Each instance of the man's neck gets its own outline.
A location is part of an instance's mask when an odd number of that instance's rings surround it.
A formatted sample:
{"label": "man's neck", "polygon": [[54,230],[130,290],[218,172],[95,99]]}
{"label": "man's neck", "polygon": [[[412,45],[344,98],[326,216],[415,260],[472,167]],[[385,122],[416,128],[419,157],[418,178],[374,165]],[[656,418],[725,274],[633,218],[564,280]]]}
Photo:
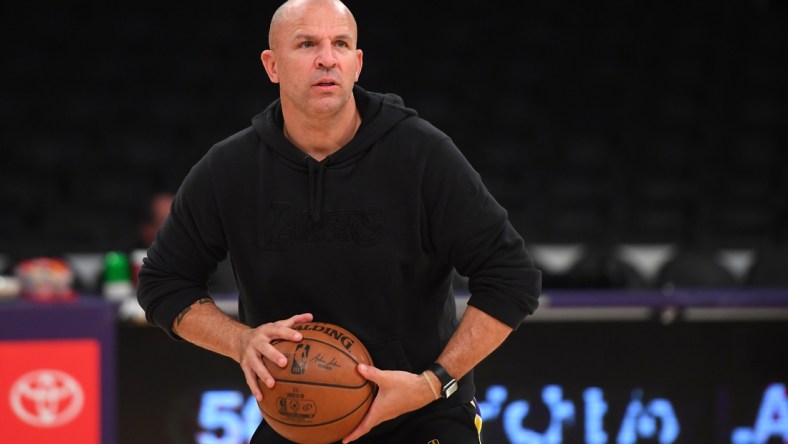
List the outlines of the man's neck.
{"label": "man's neck", "polygon": [[342,113],[332,118],[316,118],[312,119],[290,118],[285,113],[283,129],[284,134],[287,139],[305,153],[316,160],[321,161],[341,148],[353,139],[361,123],[361,115],[353,102],[349,112]]}

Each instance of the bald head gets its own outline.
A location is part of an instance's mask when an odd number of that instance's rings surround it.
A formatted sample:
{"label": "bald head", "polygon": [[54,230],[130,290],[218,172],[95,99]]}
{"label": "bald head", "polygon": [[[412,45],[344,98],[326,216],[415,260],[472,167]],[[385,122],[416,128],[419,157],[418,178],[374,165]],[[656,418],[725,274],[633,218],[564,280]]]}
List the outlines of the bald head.
{"label": "bald head", "polygon": [[339,0],[286,0],[273,14],[269,30],[268,40],[270,49],[275,49],[281,37],[282,31],[285,25],[293,23],[300,19],[310,8],[330,8],[335,10],[338,16],[343,17],[347,19],[352,28],[354,40],[356,40],[357,34],[357,27],[354,16],[344,3]]}

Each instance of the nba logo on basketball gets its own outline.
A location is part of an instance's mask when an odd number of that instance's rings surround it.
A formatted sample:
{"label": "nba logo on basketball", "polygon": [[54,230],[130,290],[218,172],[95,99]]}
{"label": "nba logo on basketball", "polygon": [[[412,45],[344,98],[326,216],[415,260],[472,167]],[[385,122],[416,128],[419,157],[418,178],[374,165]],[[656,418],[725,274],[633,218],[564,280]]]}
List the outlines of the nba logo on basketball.
{"label": "nba logo on basketball", "polygon": [[310,345],[308,344],[298,344],[295,350],[293,360],[292,358],[291,374],[304,374],[306,370],[307,361],[309,353]]}

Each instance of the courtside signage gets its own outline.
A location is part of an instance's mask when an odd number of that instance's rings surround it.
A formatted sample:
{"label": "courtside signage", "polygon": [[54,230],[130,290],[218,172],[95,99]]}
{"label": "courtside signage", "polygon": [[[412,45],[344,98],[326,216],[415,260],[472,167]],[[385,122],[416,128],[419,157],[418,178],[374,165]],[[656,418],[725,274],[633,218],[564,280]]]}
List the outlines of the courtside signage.
{"label": "courtside signage", "polygon": [[36,340],[0,341],[0,442],[16,442],[30,444],[61,442],[70,442],[84,444],[99,444],[101,435],[100,404],[100,346],[97,340],[90,339]]}
{"label": "courtside signage", "polygon": [[[623,400],[606,395],[602,387],[586,387],[578,399],[569,398],[562,385],[547,385],[541,389],[541,399],[511,399],[511,388],[497,383],[483,391],[484,395],[478,400],[484,421],[482,433],[491,437],[487,441],[500,444],[558,444],[569,443],[598,444],[622,444],[655,443],[664,444],[695,443],[685,437],[688,424],[677,412],[680,402],[666,398],[650,397],[647,390],[639,388],[633,390],[629,398],[624,400],[622,405],[613,405]],[[262,419],[254,398],[245,393],[232,390],[216,390],[203,392],[197,423],[200,430],[195,436],[197,444],[248,444],[257,426]],[[765,444],[773,442],[788,442],[788,396],[785,383],[774,383],[767,386],[760,397],[760,404],[747,415],[748,423],[737,424],[733,429],[720,431],[721,442],[733,444]]]}

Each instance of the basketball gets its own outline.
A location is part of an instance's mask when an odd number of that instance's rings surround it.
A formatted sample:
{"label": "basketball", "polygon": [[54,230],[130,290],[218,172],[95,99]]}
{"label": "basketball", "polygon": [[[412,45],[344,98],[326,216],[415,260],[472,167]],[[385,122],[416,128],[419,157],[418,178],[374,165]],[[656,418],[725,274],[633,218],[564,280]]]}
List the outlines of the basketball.
{"label": "basketball", "polygon": [[270,389],[260,382],[259,386],[263,394],[263,400],[258,402],[263,418],[273,430],[289,440],[301,444],[326,444],[336,442],[354,430],[369,409],[375,394],[375,386],[360,375],[356,370],[357,363],[373,364],[370,355],[359,339],[344,328],[330,323],[311,322],[293,326],[304,335],[302,342],[275,341],[271,344],[287,357],[289,363],[283,368],[264,358],[264,363],[276,382],[274,388]]}

